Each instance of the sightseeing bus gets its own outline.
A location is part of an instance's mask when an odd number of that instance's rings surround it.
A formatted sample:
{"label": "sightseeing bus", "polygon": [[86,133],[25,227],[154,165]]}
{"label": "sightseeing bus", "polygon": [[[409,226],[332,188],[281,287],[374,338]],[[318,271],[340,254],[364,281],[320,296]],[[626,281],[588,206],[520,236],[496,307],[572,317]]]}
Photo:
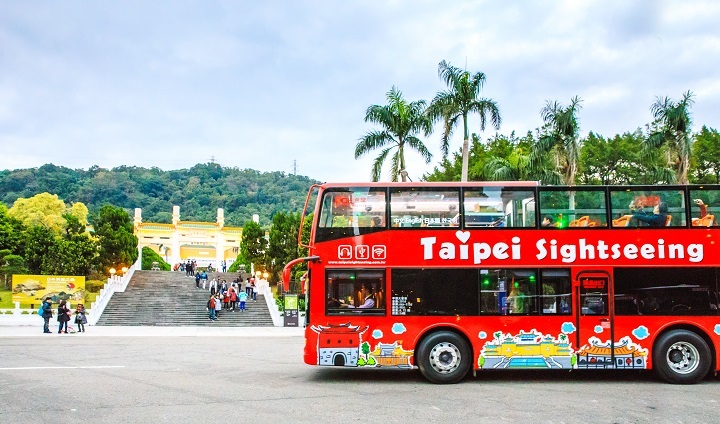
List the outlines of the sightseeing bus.
{"label": "sightseeing bus", "polygon": [[526,369],[570,370],[575,369],[651,369],[670,383],[696,383],[720,369],[720,295],[720,232],[715,213],[720,211],[720,186],[540,186],[534,182],[419,183],[384,183],[322,184],[311,187],[305,208],[316,198],[307,255],[287,264],[282,275],[287,290],[293,265],[307,261],[307,273],[303,289],[307,298],[304,362],[320,366],[418,369],[432,383],[457,383],[471,371]]}

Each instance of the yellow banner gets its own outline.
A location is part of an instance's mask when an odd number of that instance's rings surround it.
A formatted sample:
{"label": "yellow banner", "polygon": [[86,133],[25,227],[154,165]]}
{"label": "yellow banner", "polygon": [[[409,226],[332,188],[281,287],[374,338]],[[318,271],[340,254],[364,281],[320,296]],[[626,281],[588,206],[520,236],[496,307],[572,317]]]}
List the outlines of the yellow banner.
{"label": "yellow banner", "polygon": [[20,302],[22,308],[32,304],[37,308],[46,296],[51,298],[56,305],[60,300],[67,300],[73,305],[80,303],[84,303],[85,295],[85,276],[59,276],[37,275],[13,275],[12,279],[13,283],[12,298],[13,302]]}

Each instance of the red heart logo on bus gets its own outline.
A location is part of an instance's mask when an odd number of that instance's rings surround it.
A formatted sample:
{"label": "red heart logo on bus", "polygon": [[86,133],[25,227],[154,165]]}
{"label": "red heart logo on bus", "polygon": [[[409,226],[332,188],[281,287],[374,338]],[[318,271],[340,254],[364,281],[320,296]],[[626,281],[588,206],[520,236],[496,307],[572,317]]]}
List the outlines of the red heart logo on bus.
{"label": "red heart logo on bus", "polygon": [[470,232],[466,231],[461,231],[459,230],[455,232],[456,236],[462,243],[466,243],[469,240],[470,236]]}

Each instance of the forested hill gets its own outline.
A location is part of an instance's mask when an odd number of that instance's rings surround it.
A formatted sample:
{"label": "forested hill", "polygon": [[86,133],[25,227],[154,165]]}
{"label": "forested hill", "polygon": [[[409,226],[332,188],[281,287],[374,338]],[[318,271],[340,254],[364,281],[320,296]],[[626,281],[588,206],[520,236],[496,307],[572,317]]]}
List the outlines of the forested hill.
{"label": "forested hill", "polygon": [[89,208],[91,215],[105,203],[126,208],[130,213],[137,207],[142,208],[143,222],[171,223],[172,205],[180,206],[180,219],[186,221],[192,220],[215,222],[218,208],[225,209],[225,225],[241,226],[256,213],[261,216],[261,225],[269,224],[275,211],[301,211],[308,188],[316,182],[307,177],[275,172],[265,173],[253,170],[224,167],[214,163],[205,163],[186,169],[165,171],[158,168],[129,167],[123,166],[108,170],[94,166],[87,170],[69,168],[48,164],[38,168],[0,171],[0,194],[4,202],[9,208],[18,197],[28,198],[43,192],[54,194],[67,203],[82,202]]}

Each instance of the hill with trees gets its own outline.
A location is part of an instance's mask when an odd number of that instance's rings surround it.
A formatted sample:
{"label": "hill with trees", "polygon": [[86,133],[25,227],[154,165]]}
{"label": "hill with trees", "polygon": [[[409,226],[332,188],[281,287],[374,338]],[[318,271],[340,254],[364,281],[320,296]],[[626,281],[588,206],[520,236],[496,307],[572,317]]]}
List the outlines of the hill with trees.
{"label": "hill with trees", "polygon": [[143,221],[152,222],[171,223],[173,205],[179,206],[182,220],[212,222],[216,220],[217,207],[225,209],[225,225],[241,226],[255,214],[260,214],[260,224],[264,226],[271,224],[273,215],[279,211],[301,212],[308,188],[317,182],[307,177],[277,172],[260,172],[256,170],[222,166],[216,163],[195,164],[191,169],[165,171],[155,167],[151,168],[128,166],[106,169],[94,166],[87,170],[70,168],[49,164],[37,168],[0,171],[0,200],[9,207],[19,198],[29,198],[37,194],[46,192],[55,194],[69,204],[80,202],[87,206],[91,218],[99,213],[100,208],[107,204],[121,207],[130,212],[135,208],[143,208]]}

